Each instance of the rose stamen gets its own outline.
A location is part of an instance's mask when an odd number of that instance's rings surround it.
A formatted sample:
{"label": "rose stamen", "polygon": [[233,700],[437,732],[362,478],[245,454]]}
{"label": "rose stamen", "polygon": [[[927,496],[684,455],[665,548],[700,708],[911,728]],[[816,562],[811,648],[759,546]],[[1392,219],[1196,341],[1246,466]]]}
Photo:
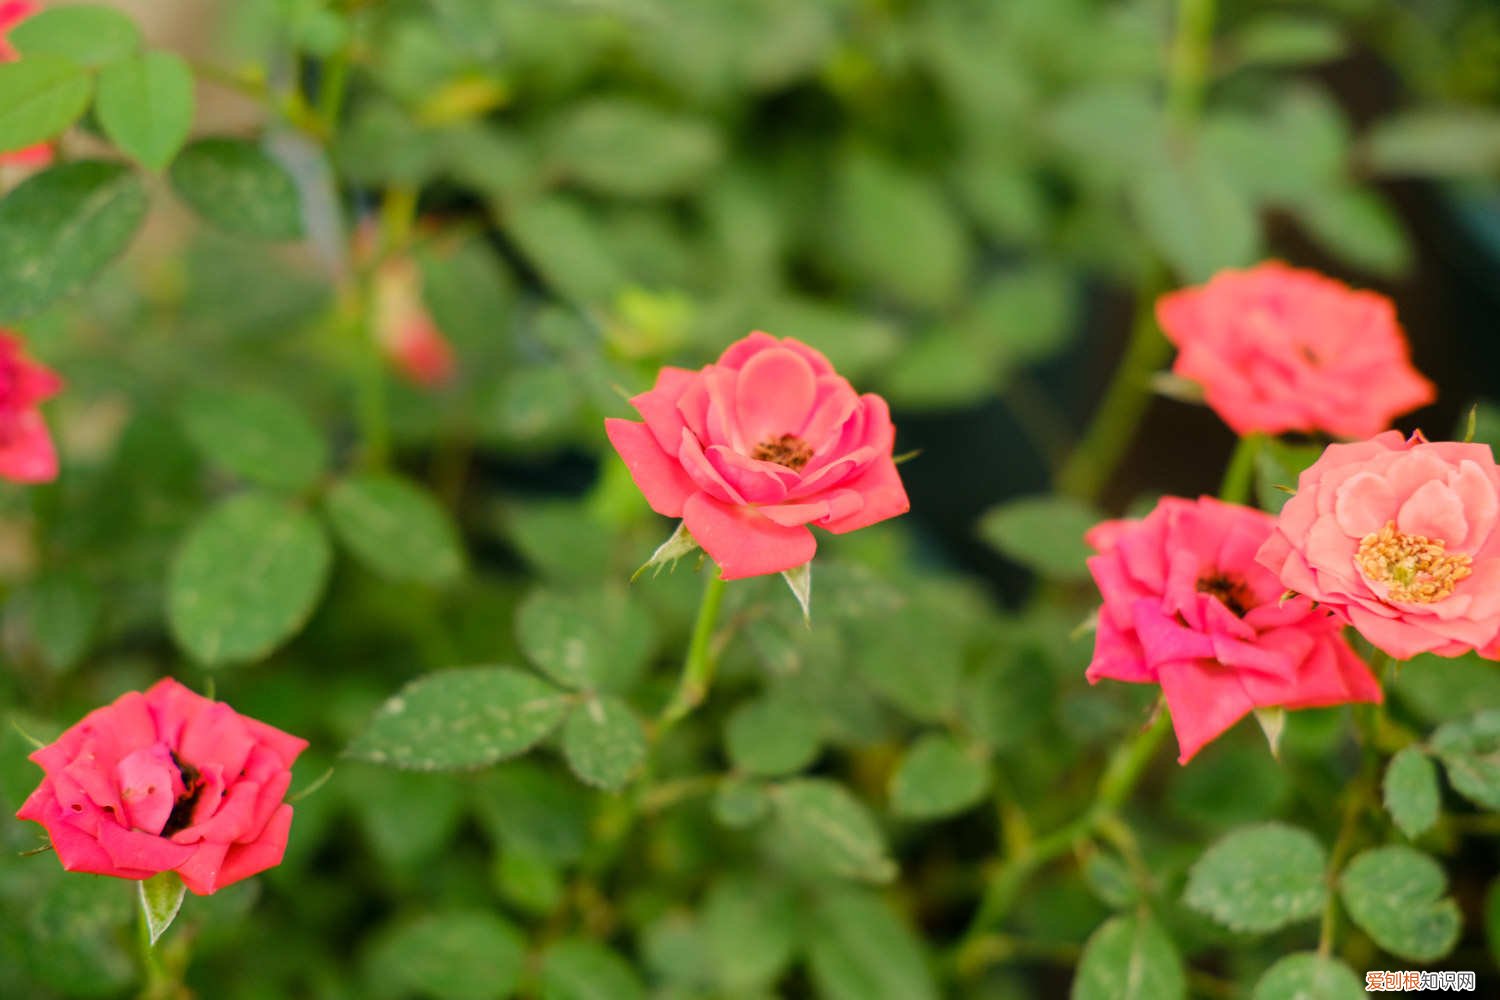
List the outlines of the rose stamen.
{"label": "rose stamen", "polygon": [[1243,580],[1237,577],[1215,571],[1198,579],[1196,591],[1217,597],[1229,611],[1237,617],[1243,618],[1254,602],[1251,592]]}
{"label": "rose stamen", "polygon": [[1450,596],[1457,583],[1472,574],[1471,557],[1464,553],[1446,554],[1444,540],[1400,532],[1393,521],[1388,521],[1380,531],[1370,533],[1362,539],[1355,556],[1356,566],[1368,581],[1385,584],[1389,601],[1417,603],[1432,603]]}
{"label": "rose stamen", "polygon": [[760,461],[767,461],[800,472],[812,458],[813,452],[811,446],[798,436],[791,434],[783,434],[765,440],[756,445],[751,454],[751,458]]}

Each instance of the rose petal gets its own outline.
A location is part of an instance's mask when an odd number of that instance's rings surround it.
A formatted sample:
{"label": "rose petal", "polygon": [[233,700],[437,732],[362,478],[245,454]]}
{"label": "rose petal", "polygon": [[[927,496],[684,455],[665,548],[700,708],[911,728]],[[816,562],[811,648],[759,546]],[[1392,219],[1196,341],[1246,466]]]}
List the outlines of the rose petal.
{"label": "rose petal", "polygon": [[617,418],[605,420],[606,432],[611,443],[626,465],[632,478],[652,509],[663,516],[681,517],[684,501],[697,488],[675,457],[664,452],[645,425]]}
{"label": "rose petal", "polygon": [[684,521],[691,535],[720,568],[722,577],[727,580],[785,571],[806,563],[815,554],[816,542],[807,527],[790,527],[777,524],[750,507],[728,505],[700,492],[689,497],[684,508]]}

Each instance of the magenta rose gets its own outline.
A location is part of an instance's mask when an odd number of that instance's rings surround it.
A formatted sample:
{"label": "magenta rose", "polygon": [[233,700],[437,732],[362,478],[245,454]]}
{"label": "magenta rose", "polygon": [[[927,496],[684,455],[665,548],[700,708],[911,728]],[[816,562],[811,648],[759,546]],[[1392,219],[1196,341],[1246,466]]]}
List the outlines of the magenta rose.
{"label": "magenta rose", "polygon": [[1258,559],[1275,573],[1282,585],[1334,610],[1376,646],[1400,660],[1424,652],[1453,657],[1474,649],[1492,658],[1500,657],[1500,472],[1489,446],[1475,443],[1429,442],[1418,433],[1407,439],[1393,430],[1363,442],[1331,445],[1299,478],[1297,493],[1284,505],[1275,532],[1260,549]]}
{"label": "magenta rose", "polygon": [[797,568],[812,559],[817,545],[808,525],[842,534],[906,512],[910,505],[892,457],[895,433],[886,402],[875,394],[858,395],[820,352],[791,338],[780,340],[758,331],[730,346],[716,363],[697,371],[663,367],[653,389],[630,400],[646,422],[606,419],[606,433],[652,508],[665,516],[682,518],[690,535],[719,566],[726,580]]}
{"label": "magenta rose", "polygon": [[44,825],[64,869],[142,880],[168,870],[177,872],[192,893],[204,895],[281,863],[294,810],[284,799],[291,780],[291,766],[307,742],[201,696],[168,677],[143,693],[129,692],[70,727],[55,742],[29,755],[47,774],[16,815]]}
{"label": "magenta rose", "polygon": [[1284,587],[1254,556],[1275,527],[1271,515],[1207,497],[1195,501],[1167,496],[1144,519],[1105,521],[1089,531],[1087,540],[1099,553],[1087,561],[1104,601],[1098,617],[1095,653],[1086,674],[1091,684],[1103,678],[1160,685],[1170,710],[1183,763],[1255,708],[1281,707],[1293,709],[1382,700],[1379,684],[1341,636],[1342,623],[1304,597],[1283,600]]}

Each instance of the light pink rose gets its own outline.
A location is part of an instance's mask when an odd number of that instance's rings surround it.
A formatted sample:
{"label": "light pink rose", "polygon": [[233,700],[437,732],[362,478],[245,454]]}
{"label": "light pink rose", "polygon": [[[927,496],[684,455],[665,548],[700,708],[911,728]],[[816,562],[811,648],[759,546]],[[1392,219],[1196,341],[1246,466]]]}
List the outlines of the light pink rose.
{"label": "light pink rose", "polygon": [[1500,470],[1488,445],[1428,441],[1418,433],[1407,439],[1393,430],[1364,442],[1331,445],[1299,478],[1297,492],[1283,507],[1276,530],[1259,551],[1258,560],[1277,574],[1282,585],[1331,608],[1376,646],[1401,660],[1426,651],[1451,657],[1476,649],[1495,659],[1500,653]]}
{"label": "light pink rose", "polygon": [[1336,437],[1365,438],[1388,428],[1396,416],[1433,401],[1435,388],[1411,366],[1407,344],[1390,299],[1374,292],[1355,290],[1315,272],[1269,262],[1247,270],[1223,270],[1206,284],[1165,295],[1157,303],[1157,318],[1168,339],[1180,349],[1172,372],[1202,386],[1207,402],[1236,433],[1323,432]]}
{"label": "light pink rose", "polygon": [[1087,562],[1102,595],[1094,655],[1086,675],[1092,684],[1103,678],[1161,685],[1178,740],[1181,764],[1254,709],[1280,706],[1293,709],[1382,700],[1379,684],[1341,636],[1342,623],[1304,597],[1282,600],[1284,589],[1273,574],[1255,562],[1254,555],[1273,530],[1273,519],[1263,512],[1205,497],[1195,501],[1167,496],[1145,519],[1105,521],[1089,531],[1086,539],[1099,553]]}
{"label": "light pink rose", "polygon": [[30,757],[47,774],[16,815],[44,825],[64,869],[141,880],[168,870],[176,871],[193,894],[207,894],[281,863],[294,810],[284,799],[291,780],[291,766],[307,742],[196,694],[173,679],[163,679],[144,693],[130,692],[94,711]]}
{"label": "light pink rose", "polygon": [[646,423],[606,419],[606,432],[652,508],[663,515],[682,518],[693,538],[719,566],[725,579],[775,573],[799,566],[811,560],[817,546],[808,524],[842,534],[906,512],[910,505],[892,457],[895,433],[886,402],[875,394],[858,395],[820,352],[791,338],[779,340],[759,330],[730,346],[716,363],[695,371],[663,367],[653,389],[630,400]]}
{"label": "light pink rose", "polygon": [[0,329],[0,477],[23,483],[45,482],[57,478],[58,461],[51,437],[39,409],[39,404],[57,393],[62,385],[60,378],[49,369],[25,356],[20,341],[6,331]]}

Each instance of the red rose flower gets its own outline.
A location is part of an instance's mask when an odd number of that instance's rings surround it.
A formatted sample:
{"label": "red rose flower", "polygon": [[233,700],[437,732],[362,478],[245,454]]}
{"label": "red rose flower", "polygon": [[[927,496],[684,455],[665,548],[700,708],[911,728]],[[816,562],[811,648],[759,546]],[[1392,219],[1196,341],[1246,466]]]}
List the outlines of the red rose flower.
{"label": "red rose flower", "polygon": [[143,693],[130,692],[92,713],[30,756],[47,774],[16,815],[44,825],[64,869],[142,880],[168,870],[176,871],[193,894],[205,895],[281,863],[294,810],[284,800],[291,778],[290,767],[307,742],[199,695],[169,677]]}
{"label": "red rose flower", "polygon": [[18,339],[0,329],[0,477],[29,483],[49,481],[57,477],[58,461],[52,441],[37,405],[56,394],[61,388],[61,380],[50,369],[25,357]]}
{"label": "red rose flower", "polygon": [[910,504],[893,460],[894,429],[886,402],[875,394],[858,395],[820,352],[791,338],[780,340],[758,331],[730,346],[717,362],[696,372],[667,366],[660,371],[655,388],[630,400],[646,423],[608,418],[605,431],[652,508],[663,515],[682,518],[690,535],[719,566],[725,580],[781,572],[809,562],[817,546],[808,524],[842,534],[906,512]]}
{"label": "red rose flower", "polygon": [[1390,299],[1374,292],[1355,290],[1315,272],[1269,262],[1247,270],[1223,270],[1205,285],[1173,292],[1157,301],[1157,317],[1167,338],[1179,349],[1173,372],[1204,387],[1206,401],[1237,434],[1321,431],[1338,437],[1365,438],[1388,428],[1394,417],[1434,400],[1434,387],[1411,366],[1407,344]]}

